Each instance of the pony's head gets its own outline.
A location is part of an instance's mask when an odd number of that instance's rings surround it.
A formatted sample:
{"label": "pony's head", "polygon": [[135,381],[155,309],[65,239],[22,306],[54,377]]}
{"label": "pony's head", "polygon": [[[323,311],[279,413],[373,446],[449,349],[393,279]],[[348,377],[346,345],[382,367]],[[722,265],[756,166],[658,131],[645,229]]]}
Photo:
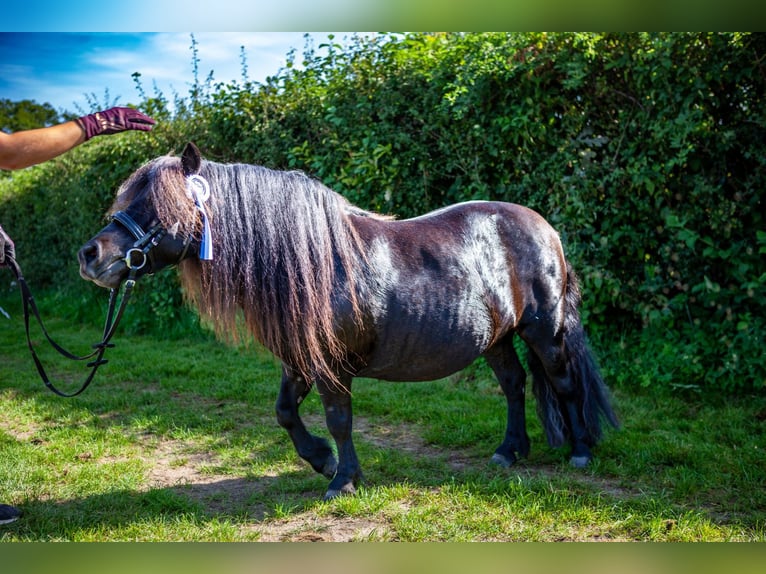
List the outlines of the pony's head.
{"label": "pony's head", "polygon": [[115,201],[108,213],[112,221],[84,244],[78,254],[81,276],[103,287],[116,289],[132,272],[135,279],[197,255],[202,232],[201,212],[189,187],[189,177],[198,175],[203,164],[200,153],[194,144],[188,143],[180,158],[167,156],[156,159],[141,167],[122,184]]}

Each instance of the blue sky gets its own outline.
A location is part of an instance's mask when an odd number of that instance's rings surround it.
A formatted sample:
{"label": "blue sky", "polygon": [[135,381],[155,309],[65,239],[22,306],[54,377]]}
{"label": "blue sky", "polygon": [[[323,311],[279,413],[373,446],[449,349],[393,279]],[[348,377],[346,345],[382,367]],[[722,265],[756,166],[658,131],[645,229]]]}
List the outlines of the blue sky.
{"label": "blue sky", "polygon": [[[446,1],[462,2],[462,0],[197,0],[132,0],[128,2],[105,2],[101,0],[4,0],[0,17],[0,29],[7,31],[108,31],[115,32],[138,31],[174,31],[181,32],[190,30],[221,31],[270,31],[379,29],[374,23],[384,24],[383,29],[390,29],[396,19],[397,10],[409,11],[414,2],[425,2],[440,6]],[[510,0],[488,0],[492,2],[503,3]],[[525,0],[511,0],[518,3]]]}
{"label": "blue sky", "polygon": [[[87,95],[93,94],[98,103],[104,102],[108,91],[110,103],[116,99],[118,104],[136,103],[141,100],[131,74],[139,72],[146,95],[154,95],[154,83],[171,102],[175,93],[185,97],[193,80],[192,58],[192,37],[190,32],[168,33],[55,33],[51,32],[25,33],[0,32],[0,99],[20,100],[29,99],[42,103],[50,103],[55,109],[77,112],[77,106],[90,112]],[[296,62],[300,63],[305,43],[303,32],[195,32],[199,62],[199,77],[202,82],[212,70],[215,82],[241,81],[242,77],[241,46],[245,48],[248,79],[261,82],[285,65],[288,53],[293,47],[297,52]],[[315,33],[311,35],[316,46],[327,41],[327,33]]]}

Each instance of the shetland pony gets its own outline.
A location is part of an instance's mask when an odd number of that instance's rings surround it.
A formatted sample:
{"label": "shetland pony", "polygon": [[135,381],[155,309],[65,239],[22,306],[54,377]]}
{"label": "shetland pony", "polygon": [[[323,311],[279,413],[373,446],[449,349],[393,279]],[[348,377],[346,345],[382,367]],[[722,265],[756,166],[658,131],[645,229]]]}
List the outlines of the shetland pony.
{"label": "shetland pony", "polygon": [[[516,204],[476,201],[457,204],[415,218],[401,221],[360,209],[315,180],[297,171],[274,171],[260,166],[206,162],[192,143],[187,145],[181,157],[162,156],[141,167],[122,185],[111,211],[113,220],[82,247],[78,255],[82,277],[105,287],[117,288],[131,270],[137,277],[177,263],[187,296],[220,335],[235,336],[240,315],[250,333],[282,361],[282,381],[276,405],[277,422],[288,432],[298,454],[330,481],[325,498],[354,493],[362,475],[352,439],[352,382],[356,377],[398,381],[422,381],[442,378],[462,369],[483,355],[496,376],[507,401],[507,430],[491,461],[507,467],[531,449],[525,419],[525,372],[512,342],[517,334],[526,344],[538,412],[550,446],[571,445],[570,463],[581,468],[592,458],[591,449],[602,436],[602,419],[616,427],[618,423],[605,386],[588,347],[578,311],[581,299],[576,277],[565,257],[558,234],[538,213]],[[299,405],[315,386],[325,409],[327,427],[337,446],[337,458],[327,440],[310,434],[299,415]],[[199,247],[213,247],[213,259],[202,259]]]}

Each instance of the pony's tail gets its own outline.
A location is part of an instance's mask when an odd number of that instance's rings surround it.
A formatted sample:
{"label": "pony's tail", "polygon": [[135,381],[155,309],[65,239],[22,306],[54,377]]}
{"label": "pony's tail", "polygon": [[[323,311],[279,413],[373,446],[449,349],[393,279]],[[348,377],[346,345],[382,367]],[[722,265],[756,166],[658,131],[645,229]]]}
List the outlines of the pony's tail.
{"label": "pony's tail", "polygon": [[[567,284],[565,296],[565,316],[563,328],[563,336],[566,366],[573,383],[578,403],[587,433],[589,446],[595,445],[602,437],[601,419],[603,418],[615,428],[619,428],[619,422],[611,404],[610,394],[603,380],[593,355],[588,345],[586,336],[579,314],[581,299],[578,281],[569,263],[567,263]],[[559,398],[548,379],[539,358],[530,349],[528,361],[533,380],[533,389],[536,399],[539,417],[543,425],[548,442],[553,447],[562,446],[570,437],[570,426],[567,415]]]}

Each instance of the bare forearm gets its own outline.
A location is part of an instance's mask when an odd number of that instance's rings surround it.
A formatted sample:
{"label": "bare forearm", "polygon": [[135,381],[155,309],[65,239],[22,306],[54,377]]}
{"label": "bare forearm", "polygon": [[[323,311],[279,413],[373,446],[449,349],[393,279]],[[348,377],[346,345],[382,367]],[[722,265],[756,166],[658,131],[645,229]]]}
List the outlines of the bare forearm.
{"label": "bare forearm", "polygon": [[74,120],[50,127],[23,131],[10,134],[0,133],[0,169],[10,170],[23,168],[46,161],[66,152],[85,141],[85,132]]}

